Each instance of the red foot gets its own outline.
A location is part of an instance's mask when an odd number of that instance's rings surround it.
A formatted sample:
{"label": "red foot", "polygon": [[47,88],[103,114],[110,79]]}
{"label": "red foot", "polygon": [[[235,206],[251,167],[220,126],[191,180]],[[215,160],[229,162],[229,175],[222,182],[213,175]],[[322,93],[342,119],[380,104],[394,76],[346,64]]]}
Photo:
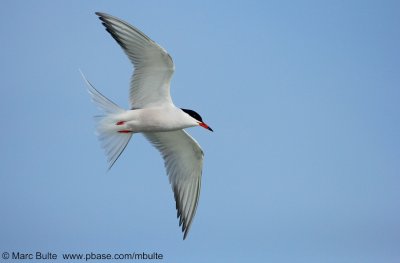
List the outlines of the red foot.
{"label": "red foot", "polygon": [[131,133],[131,131],[127,130],[122,130],[117,132],[121,133]]}
{"label": "red foot", "polygon": [[120,121],[115,124],[117,125],[122,125],[126,122],[124,121]]}

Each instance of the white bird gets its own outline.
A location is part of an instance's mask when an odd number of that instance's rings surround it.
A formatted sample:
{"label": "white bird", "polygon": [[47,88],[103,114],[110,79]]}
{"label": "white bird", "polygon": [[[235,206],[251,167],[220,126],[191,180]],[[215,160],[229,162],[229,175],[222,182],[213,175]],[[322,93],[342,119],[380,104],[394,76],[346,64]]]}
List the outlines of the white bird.
{"label": "white bird", "polygon": [[97,133],[102,146],[106,153],[110,169],[124,150],[134,133],[142,133],[162,155],[169,180],[173,190],[176,203],[177,215],[185,239],[192,223],[198,204],[200,192],[203,161],[203,151],[197,142],[183,129],[189,127],[200,126],[213,131],[208,125],[204,123],[201,116],[193,110],[176,108],[170,96],[170,81],[174,70],[174,66],[171,56],[160,46],[135,27],[115,17],[104,13],[96,12],[106,29],[122,48],[134,66],[134,72],[131,80],[130,95],[130,110],[123,109],[104,96],[82,75],[88,86],[88,90],[92,99],[106,115],[97,117]]}

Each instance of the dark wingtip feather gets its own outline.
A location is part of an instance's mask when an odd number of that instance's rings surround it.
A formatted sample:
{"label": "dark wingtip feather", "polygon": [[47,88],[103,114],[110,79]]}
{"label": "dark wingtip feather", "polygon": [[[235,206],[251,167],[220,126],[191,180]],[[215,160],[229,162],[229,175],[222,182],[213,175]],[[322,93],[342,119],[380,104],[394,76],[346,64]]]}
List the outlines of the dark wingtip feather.
{"label": "dark wingtip feather", "polygon": [[188,232],[188,229],[186,221],[184,217],[180,208],[181,207],[181,203],[179,199],[179,191],[177,187],[173,187],[174,196],[176,204],[177,216],[177,217],[179,220],[179,226],[181,227],[183,234],[184,232],[183,240],[185,240],[187,236]]}
{"label": "dark wingtip feather", "polygon": [[96,15],[99,16],[100,20],[102,18],[100,17],[107,16],[107,14],[102,12],[95,12]]}

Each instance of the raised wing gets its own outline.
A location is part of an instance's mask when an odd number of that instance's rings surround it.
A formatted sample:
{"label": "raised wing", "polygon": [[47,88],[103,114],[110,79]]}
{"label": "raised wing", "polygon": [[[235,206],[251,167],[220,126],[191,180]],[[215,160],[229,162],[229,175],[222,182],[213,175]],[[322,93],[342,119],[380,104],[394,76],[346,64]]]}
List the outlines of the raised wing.
{"label": "raised wing", "polygon": [[134,66],[134,73],[131,81],[130,96],[131,108],[146,108],[154,105],[161,106],[165,104],[172,104],[172,100],[170,96],[170,82],[174,69],[174,65],[171,56],[160,46],[135,27],[117,18],[104,13],[96,12],[106,29],[118,43],[127,55]]}
{"label": "raised wing", "polygon": [[184,233],[184,239],[186,238],[197,208],[200,193],[202,168],[203,162],[203,152],[197,142],[188,134],[183,130],[178,130],[169,132],[158,132],[144,133],[145,137],[159,150],[164,160],[168,176],[173,190],[176,203],[177,215],[179,219],[179,223]]}

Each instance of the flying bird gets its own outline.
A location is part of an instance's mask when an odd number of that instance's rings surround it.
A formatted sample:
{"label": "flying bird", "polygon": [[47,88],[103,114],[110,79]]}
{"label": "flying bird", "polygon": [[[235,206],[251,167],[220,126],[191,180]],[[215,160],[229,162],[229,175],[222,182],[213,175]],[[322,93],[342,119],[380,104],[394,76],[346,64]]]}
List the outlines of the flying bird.
{"label": "flying bird", "polygon": [[97,117],[97,124],[96,128],[98,137],[107,156],[109,169],[113,166],[126,147],[134,133],[142,133],[161,154],[164,160],[166,170],[174,195],[179,223],[182,228],[183,239],[186,238],[196,212],[200,194],[203,159],[204,154],[199,144],[183,129],[198,126],[213,131],[202,119],[198,113],[189,109],[179,108],[175,106],[170,95],[170,81],[174,71],[174,64],[171,57],[167,51],[135,27],[120,19],[104,13],[95,12],[106,29],[121,47],[134,66],[134,70],[130,85],[130,109],[126,110],[120,107],[102,94],[82,75],[86,83],[93,102],[103,111],[104,115]]}

